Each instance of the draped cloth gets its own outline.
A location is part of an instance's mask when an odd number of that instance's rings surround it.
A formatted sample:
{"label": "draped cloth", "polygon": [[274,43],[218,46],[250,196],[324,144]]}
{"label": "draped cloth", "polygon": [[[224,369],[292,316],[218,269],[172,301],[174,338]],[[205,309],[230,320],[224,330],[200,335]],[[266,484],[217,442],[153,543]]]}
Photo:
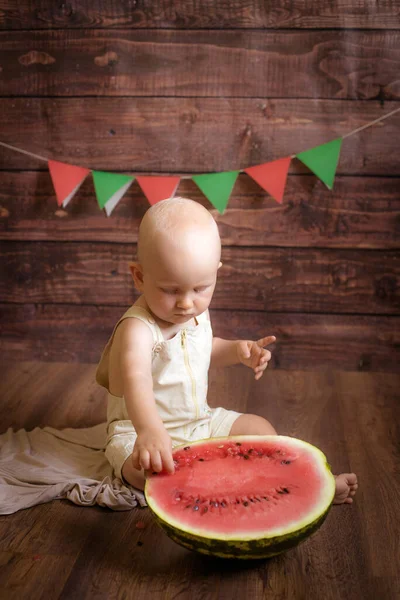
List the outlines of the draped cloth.
{"label": "draped cloth", "polygon": [[14,432],[10,427],[0,438],[0,514],[11,514],[20,510],[57,499],[65,499],[81,506],[90,506],[97,505],[118,511],[129,510],[137,506],[147,506],[143,492],[124,483],[118,478],[114,476],[112,468],[104,455],[104,444],[107,436],[106,431],[107,423],[103,423],[87,428],[75,428],[55,429],[51,427],[36,428],[31,431],[20,429]]}

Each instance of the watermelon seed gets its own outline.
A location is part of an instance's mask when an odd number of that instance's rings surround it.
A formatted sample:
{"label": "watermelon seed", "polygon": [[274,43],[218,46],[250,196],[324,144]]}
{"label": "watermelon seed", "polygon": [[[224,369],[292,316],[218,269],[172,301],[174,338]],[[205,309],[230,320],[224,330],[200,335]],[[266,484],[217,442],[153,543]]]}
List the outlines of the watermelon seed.
{"label": "watermelon seed", "polygon": [[202,514],[205,514],[208,510],[207,506],[206,508],[205,506],[202,511]]}
{"label": "watermelon seed", "polygon": [[222,501],[221,504],[220,502],[221,507],[226,507],[226,503]]}
{"label": "watermelon seed", "polygon": [[237,447],[238,446],[239,446],[243,445],[239,442],[236,442]]}
{"label": "watermelon seed", "polygon": [[188,446],[186,447],[184,447],[185,452],[186,451],[190,449],[190,447]]}
{"label": "watermelon seed", "polygon": [[289,460],[283,460],[282,459],[281,464],[287,464],[285,465],[290,464],[291,464],[291,461]]}
{"label": "watermelon seed", "polygon": [[251,447],[248,451],[248,453],[252,453],[254,451]]}
{"label": "watermelon seed", "polygon": [[254,503],[255,500],[252,498],[250,498],[250,501]]}
{"label": "watermelon seed", "polygon": [[191,508],[191,505],[188,505],[185,507],[186,509]]}
{"label": "watermelon seed", "polygon": [[267,501],[269,501],[269,498],[267,497],[262,497]]}
{"label": "watermelon seed", "polygon": [[219,506],[218,502],[215,502],[211,503],[214,507],[218,507]]}
{"label": "watermelon seed", "polygon": [[198,505],[194,505],[193,508],[194,511],[198,511],[199,510],[199,506]]}
{"label": "watermelon seed", "polygon": [[197,459],[201,462],[205,462],[203,461],[206,459],[202,458]]}
{"label": "watermelon seed", "polygon": [[243,505],[246,507],[250,504],[246,501],[242,503],[244,504]]}
{"label": "watermelon seed", "polygon": [[283,487],[283,492],[287,494],[289,494],[290,493],[288,489],[285,487],[284,489]]}
{"label": "watermelon seed", "polygon": [[200,498],[197,498],[196,501],[196,503],[199,503],[200,502]]}
{"label": "watermelon seed", "polygon": [[248,460],[250,458],[248,454],[246,454],[242,457],[244,457],[244,459]]}

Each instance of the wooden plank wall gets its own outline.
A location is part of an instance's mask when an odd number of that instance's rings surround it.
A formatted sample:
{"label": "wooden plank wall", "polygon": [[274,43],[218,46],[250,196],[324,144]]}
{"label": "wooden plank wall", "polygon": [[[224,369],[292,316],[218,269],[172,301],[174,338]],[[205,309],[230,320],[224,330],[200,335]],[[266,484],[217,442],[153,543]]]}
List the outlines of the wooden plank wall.
{"label": "wooden plank wall", "polygon": [[[137,0],[132,2],[73,0],[61,3],[3,0],[0,13],[0,139],[42,156],[100,170],[127,173],[191,174],[243,168],[299,152],[344,134],[400,106],[400,10],[395,0],[380,3],[341,1],[206,2]],[[215,333],[228,337],[250,337],[273,333],[278,337],[273,360],[274,368],[331,368],[392,371],[398,369],[400,341],[399,288],[400,173],[399,114],[344,141],[334,190],[330,192],[297,161],[292,161],[284,201],[280,206],[244,174],[239,177],[227,211],[222,217],[212,210],[222,232],[224,265],[212,306]],[[0,308],[1,348],[3,359],[96,362],[117,318],[135,298],[126,262],[134,255],[138,224],[149,204],[134,183],[109,219],[97,208],[92,181],[88,178],[66,210],[58,208],[45,162],[1,148],[0,153],[0,230],[1,252]],[[177,191],[211,207],[191,180],[184,180]]]}

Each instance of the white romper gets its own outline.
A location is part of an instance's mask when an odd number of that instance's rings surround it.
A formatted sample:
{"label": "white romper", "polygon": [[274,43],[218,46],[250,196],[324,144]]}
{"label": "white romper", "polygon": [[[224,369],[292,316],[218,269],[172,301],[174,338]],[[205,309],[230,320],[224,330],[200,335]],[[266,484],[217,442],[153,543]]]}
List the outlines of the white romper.
{"label": "white romper", "polygon": [[197,325],[183,328],[172,339],[164,340],[161,330],[150,313],[141,307],[133,305],[125,313],[117,323],[111,336],[102,354],[96,373],[96,381],[108,390],[107,417],[107,437],[105,453],[117,477],[122,478],[121,470],[124,462],[132,453],[137,435],[127,412],[124,398],[113,395],[109,389],[108,366],[110,352],[115,332],[120,322],[126,318],[138,318],[149,326],[153,334],[152,365],[153,391],[157,408],[163,422],[172,440],[173,447],[195,440],[229,435],[232,424],[242,414],[222,407],[212,409],[208,406],[207,399],[208,371],[210,363],[213,338],[211,324],[206,311],[196,318]]}

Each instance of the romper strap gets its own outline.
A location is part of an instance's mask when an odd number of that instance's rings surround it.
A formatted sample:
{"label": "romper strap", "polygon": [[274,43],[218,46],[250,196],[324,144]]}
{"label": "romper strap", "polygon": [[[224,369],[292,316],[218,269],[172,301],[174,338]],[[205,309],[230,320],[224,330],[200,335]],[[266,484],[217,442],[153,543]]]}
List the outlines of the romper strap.
{"label": "romper strap", "polygon": [[140,320],[146,324],[151,330],[153,334],[154,344],[163,342],[164,340],[162,333],[158,325],[155,320],[149,312],[144,308],[140,306],[132,305],[126,312],[121,319],[134,317]]}
{"label": "romper strap", "polygon": [[207,310],[197,316],[196,319],[197,322],[200,323],[205,322],[209,322],[209,318],[207,314]]}

